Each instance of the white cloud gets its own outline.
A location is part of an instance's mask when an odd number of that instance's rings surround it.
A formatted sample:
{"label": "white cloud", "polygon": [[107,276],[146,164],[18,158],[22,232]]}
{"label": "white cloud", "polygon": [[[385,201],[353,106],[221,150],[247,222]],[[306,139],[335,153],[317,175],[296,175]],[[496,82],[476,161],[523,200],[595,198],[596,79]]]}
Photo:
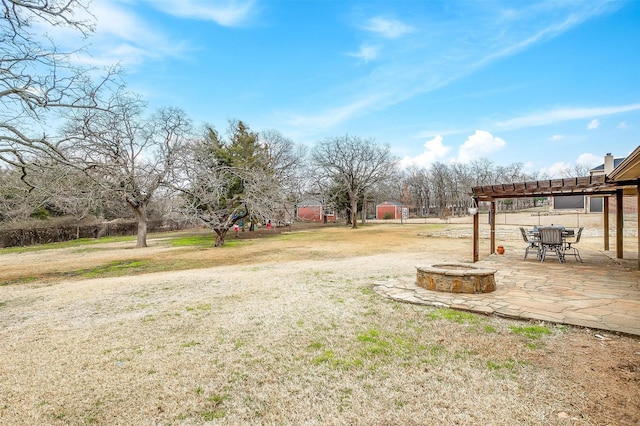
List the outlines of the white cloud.
{"label": "white cloud", "polygon": [[628,129],[630,126],[625,122],[620,122],[617,127],[619,128],[617,129]]}
{"label": "white cloud", "polygon": [[571,164],[563,162],[558,162],[553,164],[547,168],[544,168],[540,170],[541,175],[547,178],[559,178],[563,177],[567,170],[571,170],[573,167]]}
{"label": "white cloud", "polygon": [[377,46],[363,45],[358,52],[352,53],[347,53],[347,55],[361,59],[365,62],[368,62],[378,57],[379,51],[379,47]]}
{"label": "white cloud", "polygon": [[149,4],[165,13],[178,17],[212,21],[220,25],[229,27],[241,25],[255,12],[254,4],[254,0],[241,1],[237,0],[228,1],[212,0],[146,0]]}
{"label": "white cloud", "polygon": [[493,124],[495,127],[501,129],[516,129],[529,127],[542,126],[565,121],[571,120],[591,118],[595,116],[610,115],[627,112],[640,110],[640,103],[635,104],[605,107],[587,108],[571,108],[557,109],[535,113],[530,115],[514,118]]}
{"label": "white cloud", "polygon": [[599,164],[603,163],[603,157],[595,155],[591,153],[582,153],[576,161],[576,164],[582,166],[587,166],[591,168],[595,167]]}
{"label": "white cloud", "polygon": [[562,178],[569,176],[575,176],[576,171],[577,172],[589,174],[585,169],[591,169],[599,164],[603,164],[603,157],[595,155],[591,153],[583,153],[576,159],[575,163],[559,162],[553,164],[547,168],[543,168],[539,170],[539,175],[546,179]]}
{"label": "white cloud", "polygon": [[456,161],[462,163],[467,163],[475,159],[485,157],[490,153],[501,150],[507,143],[502,139],[494,136],[489,132],[480,130],[476,130],[474,134],[469,136],[460,148]]}
{"label": "white cloud", "polygon": [[600,125],[601,124],[599,120],[597,119],[593,119],[588,123],[587,128],[589,130],[597,129]]}
{"label": "white cloud", "polygon": [[564,139],[566,137],[563,135],[554,135],[549,139],[552,141],[556,141]]}
{"label": "white cloud", "polygon": [[537,170],[534,162],[528,161],[523,164],[523,170],[527,173],[533,174],[538,172],[538,170]]}
{"label": "white cloud", "polygon": [[415,166],[421,168],[425,168],[437,161],[445,157],[450,152],[450,147],[445,146],[443,143],[443,138],[441,135],[437,135],[432,139],[427,141],[424,145],[425,150],[420,154],[414,157],[405,156],[400,162],[400,168],[406,168],[410,166]]}
{"label": "white cloud", "polygon": [[362,27],[366,30],[374,33],[385,38],[394,39],[398,38],[414,31],[412,27],[405,24],[397,20],[378,17],[373,17]]}

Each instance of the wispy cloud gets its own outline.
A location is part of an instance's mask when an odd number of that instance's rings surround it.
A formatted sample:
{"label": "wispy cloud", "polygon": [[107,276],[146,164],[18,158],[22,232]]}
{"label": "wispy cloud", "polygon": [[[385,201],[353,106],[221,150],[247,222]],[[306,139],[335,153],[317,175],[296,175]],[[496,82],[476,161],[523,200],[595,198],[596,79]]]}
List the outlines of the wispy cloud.
{"label": "wispy cloud", "polygon": [[431,138],[438,135],[443,136],[458,134],[463,133],[470,131],[470,129],[441,129],[437,130],[422,130],[414,137],[418,139]]}
{"label": "wispy cloud", "polygon": [[354,53],[348,53],[345,55],[361,59],[365,62],[368,62],[378,57],[379,51],[379,46],[366,45],[362,45],[359,51]]}
{"label": "wispy cloud", "polygon": [[143,15],[140,8],[145,5],[156,9],[168,15],[187,19],[210,20],[222,26],[237,26],[243,24],[255,13],[254,0],[241,1],[175,0],[142,0],[138,2],[131,2],[127,0],[93,0],[90,10],[97,22],[96,31],[91,40],[90,49],[78,56],[78,61],[95,66],[120,64],[130,71],[139,65],[152,61],[183,57],[193,49],[183,42],[172,37],[165,29],[154,24]]}
{"label": "wispy cloud", "polygon": [[91,44],[89,48],[77,55],[77,61],[94,66],[107,66],[119,64],[130,70],[136,66],[145,62],[178,57],[182,56],[188,48],[184,43],[171,39],[159,28],[154,27],[136,13],[127,2],[100,0],[94,0],[91,6],[91,13],[96,17],[96,32],[91,38]]}
{"label": "wispy cloud", "polygon": [[588,123],[587,128],[588,130],[592,130],[596,129],[601,125],[600,120],[596,119],[593,119]]}
{"label": "wispy cloud", "polygon": [[503,121],[494,123],[495,128],[504,130],[509,129],[514,129],[547,125],[565,121],[591,118],[597,116],[604,116],[640,110],[640,103],[627,105],[590,108],[563,108],[540,112]]}
{"label": "wispy cloud", "polygon": [[311,133],[330,128],[342,122],[348,118],[353,116],[356,112],[376,104],[379,99],[373,95],[367,98],[363,98],[335,108],[330,108],[318,114],[308,115],[290,114],[286,114],[289,125],[300,128],[304,128],[306,132]]}
{"label": "wispy cloud", "polygon": [[[462,14],[446,22],[424,21],[424,27],[429,31],[422,31],[421,27],[408,25],[398,20],[379,17],[372,18],[359,28],[390,41],[402,37],[402,43],[394,46],[393,55],[376,57],[377,67],[368,75],[354,81],[344,93],[349,113],[342,115],[342,121],[365,114],[373,109],[381,110],[426,93],[432,92],[473,73],[502,58],[514,55],[535,45],[559,35],[595,16],[622,6],[606,1],[576,3],[554,2],[521,7],[511,6],[512,12],[500,14],[487,3],[478,3],[472,12]],[[523,117],[496,124],[499,129],[525,125],[527,119],[549,120],[551,117]],[[373,95],[377,98],[377,104],[359,103],[360,108],[351,108],[353,99],[367,98]],[[337,106],[331,110],[345,110],[344,106]],[[320,111],[317,116],[324,116],[327,111]],[[361,51],[363,58],[366,52]]]}
{"label": "wispy cloud", "polygon": [[255,0],[226,0],[146,0],[148,4],[158,9],[167,14],[183,18],[212,21],[220,25],[230,27],[242,25],[255,13]]}
{"label": "wispy cloud", "polygon": [[405,24],[398,20],[379,17],[375,17],[368,20],[362,27],[362,28],[379,36],[390,39],[397,39],[416,30],[410,26]]}
{"label": "wispy cloud", "polygon": [[[534,4],[517,11],[510,9],[501,16],[514,25],[512,38],[506,38],[511,41],[506,43],[501,48],[491,51],[471,67],[479,68],[500,58],[511,56],[536,44],[555,37],[594,17],[607,11],[610,6],[607,2],[593,2],[589,4],[583,3],[583,8],[573,8],[570,4],[567,12],[563,14],[565,5],[555,2],[544,2],[540,4]],[[543,16],[547,14],[548,24],[539,28],[534,27],[538,21],[535,16]]]}
{"label": "wispy cloud", "polygon": [[549,139],[552,141],[558,141],[566,138],[565,137],[564,135],[560,135],[556,134],[558,135],[554,135]]}

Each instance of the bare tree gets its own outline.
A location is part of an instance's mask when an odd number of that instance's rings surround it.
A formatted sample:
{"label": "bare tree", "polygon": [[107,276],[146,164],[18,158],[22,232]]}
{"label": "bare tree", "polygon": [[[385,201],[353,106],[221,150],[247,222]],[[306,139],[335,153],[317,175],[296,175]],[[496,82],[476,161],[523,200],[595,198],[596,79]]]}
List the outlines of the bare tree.
{"label": "bare tree", "polygon": [[468,207],[471,207],[471,199],[468,194],[473,184],[473,173],[472,168],[466,164],[455,163],[450,166],[451,178],[451,199],[456,215],[461,215],[467,212]]}
{"label": "bare tree", "polygon": [[229,140],[223,141],[213,127],[208,128],[204,137],[189,144],[186,155],[181,159],[180,179],[176,179],[176,187],[183,195],[183,210],[188,216],[204,224],[215,232],[216,236],[214,245],[218,247],[224,245],[226,235],[234,224],[247,220],[262,220],[270,218],[282,199],[278,183],[277,172],[272,165],[278,162],[271,157],[266,146],[259,143],[257,134],[253,133],[240,121],[234,121],[230,123]]}
{"label": "bare tree", "polygon": [[64,153],[69,158],[73,158],[75,165],[81,169],[104,189],[125,201],[132,210],[138,223],[136,247],[146,247],[147,223],[147,209],[153,196],[172,174],[176,159],[191,134],[191,123],[182,110],[171,108],[160,109],[154,115],[147,119],[142,116],[143,106],[139,98],[127,94],[117,93],[107,109],[79,111],[69,123],[67,129],[68,135],[73,135],[76,142],[71,150]]}
{"label": "bare tree", "polygon": [[284,136],[277,130],[270,129],[259,133],[259,142],[265,146],[268,160],[267,167],[273,171],[275,178],[286,195],[296,192],[300,185],[299,183],[302,178],[304,164],[304,160],[306,155],[306,147],[302,145],[298,145],[292,140]]}
{"label": "bare tree", "polygon": [[[498,166],[486,158],[478,158],[468,164],[452,163],[453,164],[433,163],[428,170],[412,167],[406,170],[403,183],[410,193],[413,201],[419,206],[424,206],[422,210],[428,212],[430,206],[435,205],[440,216],[444,218],[454,213],[463,215],[471,205],[470,190],[474,186],[498,184],[512,182],[519,182],[533,179],[532,175],[525,172],[523,163],[515,163],[505,166]],[[526,207],[532,203],[526,199],[517,201],[520,203],[519,207]]]}
{"label": "bare tree", "polygon": [[436,162],[430,166],[429,174],[431,177],[431,188],[438,211],[438,215],[442,218],[448,218],[451,213],[450,209],[451,201],[451,184],[452,176],[449,168],[445,163]]}
{"label": "bare tree", "polygon": [[41,194],[33,191],[29,191],[29,187],[24,184],[21,179],[22,172],[19,168],[13,167],[0,167],[0,222],[13,222],[26,219],[46,203],[46,198]]}
{"label": "bare tree", "polygon": [[364,139],[347,135],[342,137],[329,138],[317,144],[312,153],[312,160],[315,166],[319,169],[321,174],[343,184],[349,196],[351,221],[352,228],[357,228],[357,213],[358,201],[363,194],[377,184],[391,178],[396,172],[396,159],[391,153],[388,145],[379,145],[372,139]]}
{"label": "bare tree", "polygon": [[589,176],[591,171],[595,166],[595,164],[576,164],[571,167],[566,168],[561,171],[561,175],[566,178],[577,177]]}
{"label": "bare tree", "polygon": [[419,215],[426,215],[429,213],[429,209],[431,202],[431,192],[429,184],[429,176],[427,171],[423,168],[412,167],[405,171],[404,184],[409,191],[413,202],[417,205]]}
{"label": "bare tree", "polygon": [[20,165],[32,162],[34,157],[63,160],[62,147],[67,140],[46,133],[51,127],[51,121],[67,114],[69,110],[97,108],[101,94],[110,87],[114,70],[107,70],[105,76],[93,82],[92,74],[94,70],[83,68],[73,63],[72,52],[61,51],[54,41],[42,35],[42,27],[61,27],[73,29],[80,37],[85,38],[93,31],[92,18],[82,0],[0,0],[2,18],[0,22],[0,161]]}

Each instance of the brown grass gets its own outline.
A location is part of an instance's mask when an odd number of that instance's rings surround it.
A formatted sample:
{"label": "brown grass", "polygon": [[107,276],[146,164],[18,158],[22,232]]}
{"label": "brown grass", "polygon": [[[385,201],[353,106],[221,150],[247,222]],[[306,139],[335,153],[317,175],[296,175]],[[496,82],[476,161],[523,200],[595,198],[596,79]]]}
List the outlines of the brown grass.
{"label": "brown grass", "polygon": [[[577,328],[537,324],[528,335],[520,329],[534,324],[398,303],[383,299],[370,289],[375,279],[414,275],[414,265],[425,259],[469,261],[469,240],[423,236],[463,225],[388,225],[367,226],[355,231],[341,227],[302,230],[270,238],[243,241],[225,249],[172,247],[168,235],[153,238],[149,249],[133,250],[126,243],[100,244],[99,251],[78,247],[0,254],[3,279],[25,280],[30,276],[41,277],[33,282],[0,286],[0,424],[24,425],[41,424],[216,424],[399,425],[450,424],[526,425],[555,424],[566,425],[635,424],[639,423],[640,343],[634,338],[594,332]],[[147,266],[133,275],[81,279],[77,276],[61,279],[59,274],[99,267],[115,260],[145,260]],[[168,264],[179,265],[177,271],[146,273]]]}

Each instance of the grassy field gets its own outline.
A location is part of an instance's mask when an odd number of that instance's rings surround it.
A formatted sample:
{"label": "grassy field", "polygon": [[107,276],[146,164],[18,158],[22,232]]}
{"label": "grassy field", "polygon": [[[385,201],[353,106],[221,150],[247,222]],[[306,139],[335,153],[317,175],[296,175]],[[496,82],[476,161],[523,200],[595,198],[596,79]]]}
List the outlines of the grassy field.
{"label": "grassy field", "polygon": [[529,425],[552,424],[566,425],[637,424],[639,420],[640,346],[638,339],[559,325],[524,322],[393,302],[371,291],[374,280],[415,274],[414,265],[427,259],[469,261],[470,239],[436,236],[466,224],[382,224],[352,230],[337,226],[243,235],[222,248],[213,248],[210,233],[181,233],[151,236],[148,249],[133,249],[134,240],[91,240],[0,252],[0,424],[191,425],[196,424],[263,425],[411,425],[446,424]]}

